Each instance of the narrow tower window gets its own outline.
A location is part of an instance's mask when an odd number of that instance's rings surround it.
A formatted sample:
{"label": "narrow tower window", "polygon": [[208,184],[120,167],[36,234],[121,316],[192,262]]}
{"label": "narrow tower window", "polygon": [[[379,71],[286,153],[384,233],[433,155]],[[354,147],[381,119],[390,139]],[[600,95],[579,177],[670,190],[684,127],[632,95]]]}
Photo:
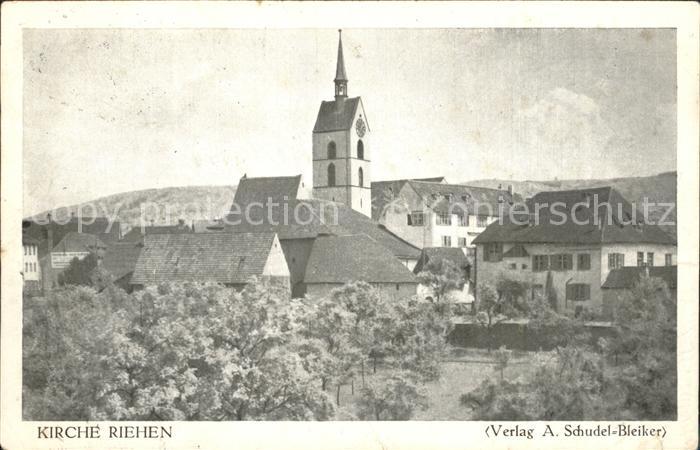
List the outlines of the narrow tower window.
{"label": "narrow tower window", "polygon": [[361,187],[363,187],[364,183],[363,184],[364,179],[363,174],[363,170],[364,169],[360,168],[358,170],[358,185]]}
{"label": "narrow tower window", "polygon": [[362,140],[360,138],[357,143],[357,155],[358,159],[364,159],[364,145]]}
{"label": "narrow tower window", "polygon": [[330,163],[327,169],[328,182],[328,186],[335,186],[336,184],[335,171],[335,167],[333,163]]}
{"label": "narrow tower window", "polygon": [[327,158],[330,159],[335,159],[336,157],[336,142],[332,141],[328,143],[327,150]]}

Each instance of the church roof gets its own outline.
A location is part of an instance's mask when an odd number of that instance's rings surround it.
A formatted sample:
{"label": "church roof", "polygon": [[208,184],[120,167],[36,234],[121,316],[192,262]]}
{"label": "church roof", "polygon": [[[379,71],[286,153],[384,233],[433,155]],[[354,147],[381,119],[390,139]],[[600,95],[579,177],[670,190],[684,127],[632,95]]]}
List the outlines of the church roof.
{"label": "church roof", "polygon": [[322,101],[313,131],[315,133],[335,131],[342,131],[350,129],[352,126],[356,111],[361,101],[360,97],[352,98],[341,98],[331,101]]}
{"label": "church roof", "polygon": [[265,205],[272,202],[279,203],[286,201],[295,200],[297,196],[301,182],[301,174],[296,176],[278,177],[263,177],[249,178],[245,177],[240,179],[234,198],[234,204],[242,208],[251,203],[256,202]]}

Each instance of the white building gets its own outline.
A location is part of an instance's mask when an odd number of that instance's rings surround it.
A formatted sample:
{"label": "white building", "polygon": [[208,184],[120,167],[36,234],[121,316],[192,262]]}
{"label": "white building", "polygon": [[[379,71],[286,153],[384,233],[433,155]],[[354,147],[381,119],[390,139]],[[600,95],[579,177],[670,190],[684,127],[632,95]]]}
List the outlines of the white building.
{"label": "white building", "polygon": [[512,193],[512,189],[502,190],[451,184],[440,181],[408,180],[373,183],[373,213],[375,218],[390,231],[419,248],[440,247],[457,247],[465,249],[472,247],[473,240],[490,224],[496,221],[501,211],[507,210],[513,203],[522,201],[519,195]]}
{"label": "white building", "polygon": [[[545,292],[549,283],[556,296],[559,309],[577,311],[584,309],[603,311],[603,294],[601,289],[612,270],[631,266],[675,266],[677,249],[675,240],[656,225],[643,223],[641,214],[612,187],[539,193],[527,202],[530,213],[540,207],[539,214],[515,215],[502,223],[494,223],[475,239],[477,250],[475,261],[477,290],[486,283],[496,286],[499,280],[505,278],[526,283],[533,294]],[[553,214],[550,205],[558,205]],[[635,216],[638,222],[631,223]]]}

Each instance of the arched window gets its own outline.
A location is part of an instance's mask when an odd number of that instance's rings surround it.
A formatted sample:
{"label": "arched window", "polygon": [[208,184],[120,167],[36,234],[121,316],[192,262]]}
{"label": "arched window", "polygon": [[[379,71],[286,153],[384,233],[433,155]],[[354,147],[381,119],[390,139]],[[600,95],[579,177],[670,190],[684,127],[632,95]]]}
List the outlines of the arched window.
{"label": "arched window", "polygon": [[358,185],[361,187],[363,187],[364,182],[363,184],[364,179],[363,174],[363,169],[360,167],[358,170]]}
{"label": "arched window", "polygon": [[360,138],[357,143],[357,155],[358,159],[364,159],[364,145],[362,140]]}
{"label": "arched window", "polygon": [[327,150],[327,158],[330,159],[335,159],[336,157],[336,144],[333,140],[328,143]]}
{"label": "arched window", "polygon": [[335,173],[335,167],[333,163],[330,163],[327,169],[328,186],[335,186],[336,182]]}

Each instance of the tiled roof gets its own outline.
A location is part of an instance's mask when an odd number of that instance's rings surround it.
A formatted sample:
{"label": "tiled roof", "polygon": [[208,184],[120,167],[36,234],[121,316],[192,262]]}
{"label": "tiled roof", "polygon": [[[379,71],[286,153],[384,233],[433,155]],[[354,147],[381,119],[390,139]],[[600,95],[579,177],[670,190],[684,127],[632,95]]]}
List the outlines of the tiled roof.
{"label": "tiled roof", "polygon": [[364,234],[358,235],[334,236],[319,236],[314,242],[307,265],[304,282],[308,284],[319,283],[344,283],[352,281],[364,281],[372,283],[417,283],[416,279],[412,272],[402,264],[386,249]]}
{"label": "tiled roof", "polygon": [[142,226],[135,226],[123,236],[123,241],[138,242],[142,241],[144,236],[150,234],[172,234],[191,233],[192,231],[189,226],[180,224],[182,225],[157,225],[141,227]]}
{"label": "tiled roof", "polygon": [[227,284],[245,284],[251,276],[262,274],[275,237],[274,233],[189,233],[185,234],[158,234],[146,235],[143,247],[130,283],[145,285],[166,282],[213,282]]}
{"label": "tiled roof", "polygon": [[52,252],[83,252],[96,251],[97,249],[106,248],[105,244],[98,238],[95,235],[75,232],[71,232],[66,234],[60,242],[54,246]]}
{"label": "tiled roof", "polygon": [[[626,224],[635,214],[633,206],[628,202],[614,189],[610,187],[564,191],[541,192],[527,202],[528,210],[534,212],[530,217],[526,214],[510,216],[506,213],[501,224],[497,221],[488,226],[473,242],[477,244],[492,242],[599,244],[608,243],[653,243],[675,245],[675,241],[657,225],[641,223],[637,225]],[[611,213],[609,221],[605,204],[609,204]],[[571,214],[576,203],[576,222]],[[580,202],[586,202],[590,200],[591,207],[582,206]],[[637,220],[642,223],[642,214],[638,211]],[[564,213],[568,220],[562,220],[560,213]],[[595,212],[596,199],[600,211]],[[599,220],[600,226],[596,223],[596,216]],[[535,210],[539,210],[539,214],[535,216]]]}
{"label": "tiled roof", "polygon": [[142,242],[118,242],[110,245],[106,251],[102,263],[102,268],[107,271],[117,280],[134,271],[138,258],[143,247]]}
{"label": "tiled roof", "polygon": [[351,129],[356,111],[361,101],[359,96],[352,98],[342,98],[331,101],[322,101],[313,131],[314,133],[346,130]]}
{"label": "tiled roof", "polygon": [[499,211],[499,205],[508,206],[516,202],[522,202],[521,196],[515,193],[511,194],[506,190],[502,190],[462,185],[409,180],[409,184],[431,209],[436,212],[443,213],[451,212],[456,213],[467,211],[471,214],[497,216]]}
{"label": "tiled roof", "polygon": [[231,211],[234,212],[234,205],[238,205],[241,211],[244,211],[245,207],[253,202],[260,203],[265,210],[268,204],[296,200],[301,181],[301,175],[287,177],[269,177],[241,178],[237,187]]}
{"label": "tiled roof", "polygon": [[[375,221],[341,203],[313,199],[288,201],[272,209],[270,214],[266,211],[256,207],[250,211],[249,220],[245,220],[245,214],[231,215],[227,218],[226,228],[238,232],[273,232],[278,234],[280,240],[314,238],[321,234],[348,235],[364,234],[380,245],[391,251],[398,258],[417,259],[420,253],[419,249],[389,231]],[[245,205],[240,205],[241,210],[245,210]],[[285,208],[290,214],[284,214]]]}
{"label": "tiled roof", "polygon": [[[375,221],[380,219],[383,213],[385,206],[389,204],[399,193],[400,191],[409,179],[401,179],[397,180],[389,180],[372,182],[371,185],[372,211],[372,217]],[[435,177],[431,178],[411,179],[415,181],[422,181],[438,183],[445,183],[445,177]]]}
{"label": "tiled roof", "polygon": [[458,268],[463,269],[471,266],[471,262],[460,248],[452,247],[427,247],[422,250],[421,256],[413,271],[414,273],[418,273],[424,270],[427,265],[432,261],[448,260],[454,264]]}
{"label": "tiled roof", "polygon": [[647,268],[651,278],[660,278],[665,282],[669,289],[676,289],[677,283],[677,266],[641,267],[629,266],[611,270],[602,286],[603,289],[630,289],[639,281],[641,277],[646,276]]}

